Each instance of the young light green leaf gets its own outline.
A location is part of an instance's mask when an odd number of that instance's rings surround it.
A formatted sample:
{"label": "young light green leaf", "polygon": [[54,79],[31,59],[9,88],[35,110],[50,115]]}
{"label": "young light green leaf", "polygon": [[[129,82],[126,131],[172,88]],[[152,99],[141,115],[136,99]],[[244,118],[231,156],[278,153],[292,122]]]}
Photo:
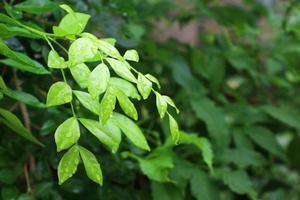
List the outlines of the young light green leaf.
{"label": "young light green leaf", "polygon": [[77,83],[81,88],[86,88],[88,85],[88,81],[91,73],[90,70],[86,64],[82,63],[77,65],[76,65],[70,68],[71,73],[73,77]]}
{"label": "young light green leaf", "polygon": [[156,98],[156,105],[161,119],[162,118],[163,118],[167,110],[167,103],[163,97],[157,92],[155,92]]}
{"label": "young light green leaf", "polygon": [[88,83],[88,90],[91,95],[93,99],[98,99],[99,95],[103,93],[107,88],[110,76],[110,73],[108,67],[103,63],[101,63],[91,72]]}
{"label": "young light green leaf", "polygon": [[135,86],[131,83],[123,79],[119,78],[111,77],[109,83],[112,86],[119,89],[120,90],[127,96],[131,98],[137,99],[140,100],[141,98]]}
{"label": "young light green leaf", "polygon": [[108,43],[112,45],[113,46],[115,46],[116,40],[115,38],[103,38],[100,40]]}
{"label": "young light green leaf", "polygon": [[103,181],[102,173],[100,165],[97,160],[93,153],[81,146],[79,148],[81,157],[88,177],[93,181],[99,184],[100,185],[102,185]]}
{"label": "young light green leaf", "polygon": [[49,68],[53,68],[62,69],[67,68],[67,65],[63,57],[60,57],[56,51],[51,50],[48,55],[48,66]]}
{"label": "young light green leaf", "polygon": [[53,29],[54,34],[58,36],[70,36],[80,34],[84,29],[90,17],[91,16],[83,13],[73,12],[72,12],[63,17],[63,18],[59,24],[59,26],[54,26]]}
{"label": "young light green leaf", "polygon": [[77,142],[80,137],[80,131],[79,124],[76,118],[75,117],[71,117],[65,121],[56,129],[55,134],[55,141],[57,146],[57,150],[58,152],[60,151],[68,148]]}
{"label": "young light green leaf", "polygon": [[99,115],[100,104],[99,104],[98,100],[92,98],[90,94],[86,92],[78,91],[73,91],[75,95],[79,101],[84,107],[97,115]]}
{"label": "young light green leaf", "polygon": [[157,84],[157,85],[160,90],[161,87],[159,82],[157,78],[150,74],[146,74],[145,77],[147,78],[152,82],[156,84]]}
{"label": "young light green leaf", "polygon": [[115,108],[116,100],[116,96],[113,94],[111,89],[109,87],[103,98],[101,101],[100,106],[100,116],[99,114],[102,124],[105,125],[108,120],[111,116],[112,113]]}
{"label": "young light green leaf", "polygon": [[101,51],[107,55],[112,57],[115,58],[119,59],[122,58],[122,57],[117,49],[110,43],[105,40],[98,40],[97,43],[97,45],[100,50]]}
{"label": "young light green leaf", "polygon": [[111,58],[106,58],[106,59],[115,72],[117,74],[121,77],[129,81],[136,83],[137,81],[135,77],[128,68],[125,63],[115,59]]}
{"label": "young light green leaf", "polygon": [[93,41],[91,39],[87,38],[80,38],[76,40],[71,44],[71,45],[68,52],[69,60],[71,64],[71,67],[81,63],[86,62],[93,60],[96,55],[97,57],[97,47]]}
{"label": "young light green leaf", "polygon": [[4,109],[0,108],[0,122],[2,123],[12,130],[16,133],[28,140],[36,144],[43,146],[43,144],[38,141],[24,126],[21,122],[18,117],[9,111]]}
{"label": "young light green leaf", "polygon": [[125,116],[121,114],[117,113],[113,113],[112,117],[112,121],[116,124],[129,139],[134,144],[138,147],[145,150],[150,151],[150,148],[144,135],[140,129],[132,120]]}
{"label": "young light green leaf", "polygon": [[137,110],[136,109],[134,105],[124,93],[120,90],[116,88],[113,88],[113,92],[116,96],[121,107],[125,114],[134,119],[135,120],[139,119],[138,118]]}
{"label": "young light green leaf", "polygon": [[168,113],[169,119],[169,126],[173,142],[176,144],[178,143],[180,136],[179,128],[177,123],[175,119]]}
{"label": "young light green leaf", "polygon": [[148,80],[145,76],[139,73],[138,75],[137,86],[137,87],[143,98],[143,99],[147,99],[151,92],[152,86],[152,82]]}
{"label": "young light green leaf", "polygon": [[136,62],[139,62],[139,56],[137,52],[138,51],[131,49],[133,50],[127,50],[124,55],[124,59]]}
{"label": "young light green leaf", "polygon": [[[104,144],[109,147],[112,151],[114,153],[116,152],[119,146],[120,142],[120,130],[116,129],[113,129],[111,123],[107,122],[104,127],[99,121],[98,121],[87,119],[85,119],[81,118],[80,121],[88,130]],[[119,130],[119,134],[118,132]]]}
{"label": "young light green leaf", "polygon": [[72,101],[72,91],[70,87],[67,83],[63,82],[55,82],[50,88],[47,97],[47,103],[46,103],[48,107],[50,106],[54,106],[63,104],[68,103]]}
{"label": "young light green leaf", "polygon": [[74,12],[71,7],[65,4],[61,4],[59,7],[63,9],[67,12],[70,13],[74,13]]}
{"label": "young light green leaf", "polygon": [[175,108],[176,112],[179,113],[179,110],[172,99],[168,96],[164,95],[162,95],[162,96],[167,103],[174,108]]}
{"label": "young light green leaf", "polygon": [[77,145],[75,145],[67,151],[62,158],[59,163],[58,168],[58,173],[59,183],[60,185],[66,181],[68,179],[73,176],[74,173],[76,172],[77,168],[80,158],[79,153],[79,149]]}

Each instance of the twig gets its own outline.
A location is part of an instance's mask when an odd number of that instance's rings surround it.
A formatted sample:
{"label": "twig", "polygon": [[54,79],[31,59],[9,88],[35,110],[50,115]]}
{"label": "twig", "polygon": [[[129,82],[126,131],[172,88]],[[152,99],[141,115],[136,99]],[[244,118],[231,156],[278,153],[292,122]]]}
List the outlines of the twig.
{"label": "twig", "polygon": [[[23,167],[25,178],[27,188],[27,192],[32,194],[32,190],[31,186],[29,173],[28,169],[29,167],[30,171],[34,171],[35,167],[35,160],[33,156],[31,155],[29,155],[29,162],[28,160],[29,166],[28,166],[27,162],[24,163],[24,167]],[[23,118],[25,127],[30,131],[31,129],[31,122],[29,114],[27,107],[24,103],[20,102],[19,104]],[[13,69],[13,74],[16,88],[18,91],[22,91],[22,87],[21,86],[22,82],[18,79],[17,73],[17,69]]]}
{"label": "twig", "polygon": [[25,177],[26,182],[27,190],[28,193],[32,193],[32,191],[30,183],[30,179],[28,169],[27,163],[25,163],[23,169]]}
{"label": "twig", "polygon": [[[21,102],[19,103],[20,107],[24,122],[25,127],[30,131],[30,123],[31,123],[27,107],[26,106],[24,103]],[[21,82],[18,78],[17,75],[17,70],[15,69],[13,69],[13,72],[16,89],[19,91],[22,91]]]}

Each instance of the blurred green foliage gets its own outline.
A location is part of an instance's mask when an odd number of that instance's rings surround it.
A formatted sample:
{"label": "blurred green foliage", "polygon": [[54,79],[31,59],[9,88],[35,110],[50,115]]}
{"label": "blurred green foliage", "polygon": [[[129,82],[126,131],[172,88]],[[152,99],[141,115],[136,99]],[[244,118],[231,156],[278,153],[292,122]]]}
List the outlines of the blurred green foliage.
{"label": "blurred green foliage", "polygon": [[[14,99],[4,98],[0,101],[0,106],[13,111],[17,116],[22,117],[21,107],[15,101],[21,101],[38,106],[28,107],[32,132],[45,146],[44,148],[34,145],[15,135],[0,122],[0,186],[2,199],[133,199],[176,200],[187,199],[210,200],[251,199],[276,200],[300,200],[300,158],[298,154],[300,150],[300,56],[300,5],[298,0],[282,1],[264,1],[246,0],[231,4],[226,1],[184,0],[179,1],[167,0],[64,0],[63,3],[71,5],[74,9],[91,15],[91,21],[86,29],[100,37],[116,37],[118,49],[134,48],[140,52],[140,62],[137,66],[141,72],[154,74],[160,80],[163,93],[173,98],[181,111],[177,119],[183,135],[179,145],[173,147],[168,140],[168,119],[161,125],[153,111],[156,107],[154,97],[150,95],[150,101],[142,105],[138,104],[141,110],[139,124],[144,131],[153,151],[146,154],[125,141],[121,143],[119,153],[111,154],[92,137],[83,137],[82,142],[95,152],[101,163],[105,182],[101,188],[87,179],[83,167],[79,166],[77,174],[61,186],[58,186],[56,172],[59,160],[57,154],[53,135],[56,128],[70,114],[67,108],[44,108],[43,104],[37,104],[38,100],[21,92],[16,96],[7,91],[0,80],[1,95],[10,96]],[[50,32],[53,25],[57,25],[63,14],[58,8],[60,2],[47,0],[25,0],[0,3],[1,13],[7,13],[14,18],[21,20],[30,26]],[[18,70],[8,67],[10,61],[3,57],[0,61],[2,78],[10,88],[18,88],[16,78],[22,82],[22,90],[36,96],[41,102],[45,102],[45,93],[53,81],[59,79],[59,74],[54,71],[50,75],[45,71],[32,70],[35,74],[23,71],[24,65],[15,64]],[[2,17],[0,36],[9,47],[28,56],[19,58],[30,63],[34,60],[45,65],[49,49],[46,43],[33,37],[29,40],[30,34],[19,29],[12,33],[6,29]],[[176,23],[183,28],[192,21],[196,22],[197,30],[196,41],[192,44],[183,42],[180,38],[182,34],[162,41],[159,34],[155,34],[158,23],[163,23],[166,30]],[[214,154],[212,169],[204,161],[210,155],[210,143]],[[27,193],[30,184],[31,191]]]}

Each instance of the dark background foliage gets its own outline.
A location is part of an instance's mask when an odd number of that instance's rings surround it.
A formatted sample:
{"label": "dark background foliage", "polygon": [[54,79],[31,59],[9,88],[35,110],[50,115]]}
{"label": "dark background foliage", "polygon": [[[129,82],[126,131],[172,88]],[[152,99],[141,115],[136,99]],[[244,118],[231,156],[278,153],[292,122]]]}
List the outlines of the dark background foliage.
{"label": "dark background foliage", "polygon": [[[52,25],[56,25],[64,14],[58,7],[59,3],[65,3],[71,6],[74,10],[90,14],[91,18],[86,29],[99,37],[113,37],[117,39],[117,47],[123,52],[129,48],[137,49],[142,60],[136,66],[140,71],[153,74],[159,79],[162,85],[162,93],[169,95],[175,100],[181,112],[177,119],[182,131],[210,139],[214,154],[213,171],[209,170],[203,161],[201,151],[191,144],[180,144],[171,149],[165,149],[164,144],[168,135],[166,120],[162,124],[155,113],[155,99],[152,95],[149,101],[137,106],[141,109],[139,125],[143,128],[152,147],[158,156],[143,166],[133,159],[124,157],[124,151],[129,151],[146,159],[147,155],[135,148],[124,140],[118,153],[112,154],[87,135],[81,139],[97,156],[101,163],[104,176],[104,184],[102,188],[87,179],[83,168],[79,167],[77,174],[61,186],[57,184],[56,170],[61,155],[56,152],[53,134],[56,127],[71,113],[67,107],[42,109],[26,106],[31,121],[25,123],[46,147],[42,148],[28,142],[0,124],[0,186],[2,199],[16,199],[20,200],[39,199],[134,199],[176,200],[183,199],[216,200],[236,199],[293,200],[300,199],[300,139],[299,58],[300,48],[300,6],[299,1],[264,1],[246,0],[242,1],[168,0],[66,0],[62,2],[43,0],[27,0],[28,7],[20,9],[16,5],[22,1],[0,2],[1,13],[8,13],[25,22],[34,24],[51,33]],[[41,76],[13,69],[1,63],[0,73],[10,88],[29,92],[45,103],[46,93],[51,83],[61,78],[56,72]],[[8,45],[15,50],[24,52],[45,65],[49,49],[43,41],[19,37],[10,37],[5,40]],[[21,118],[26,119],[19,103],[5,97],[0,103],[1,107],[9,109]],[[160,182],[149,179],[149,170],[152,174],[167,173],[172,181]],[[174,167],[167,167],[172,162]]]}

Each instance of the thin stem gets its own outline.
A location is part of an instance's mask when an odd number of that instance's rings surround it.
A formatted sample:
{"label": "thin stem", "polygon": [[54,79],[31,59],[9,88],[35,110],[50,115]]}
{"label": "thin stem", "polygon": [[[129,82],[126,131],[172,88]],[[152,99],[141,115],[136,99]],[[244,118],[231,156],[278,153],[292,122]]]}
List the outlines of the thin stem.
{"label": "thin stem", "polygon": [[[47,36],[44,36],[45,39],[52,50],[55,51],[54,48],[49,40]],[[67,84],[67,80],[63,69],[60,69],[61,71],[62,76],[65,83]],[[70,104],[73,116],[76,117],[76,115],[73,104],[72,103],[71,101]],[[55,41],[56,42],[53,38],[52,41]],[[63,48],[65,49],[64,46]]]}
{"label": "thin stem", "polygon": [[[76,115],[73,104],[71,101],[70,104],[73,116],[76,117]],[[61,69],[61,73],[63,77],[64,82],[67,83],[67,80],[63,69]]]}
{"label": "thin stem", "polygon": [[68,52],[65,47],[64,47],[58,42],[54,39],[50,37],[48,38],[61,48],[64,52],[68,54]]}
{"label": "thin stem", "polygon": [[60,69],[63,77],[64,82],[67,83],[67,80],[63,69]]}
{"label": "thin stem", "polygon": [[27,163],[25,163],[23,167],[23,169],[25,177],[26,184],[27,190],[28,193],[32,193],[32,188],[31,187],[29,174],[28,169]]}

